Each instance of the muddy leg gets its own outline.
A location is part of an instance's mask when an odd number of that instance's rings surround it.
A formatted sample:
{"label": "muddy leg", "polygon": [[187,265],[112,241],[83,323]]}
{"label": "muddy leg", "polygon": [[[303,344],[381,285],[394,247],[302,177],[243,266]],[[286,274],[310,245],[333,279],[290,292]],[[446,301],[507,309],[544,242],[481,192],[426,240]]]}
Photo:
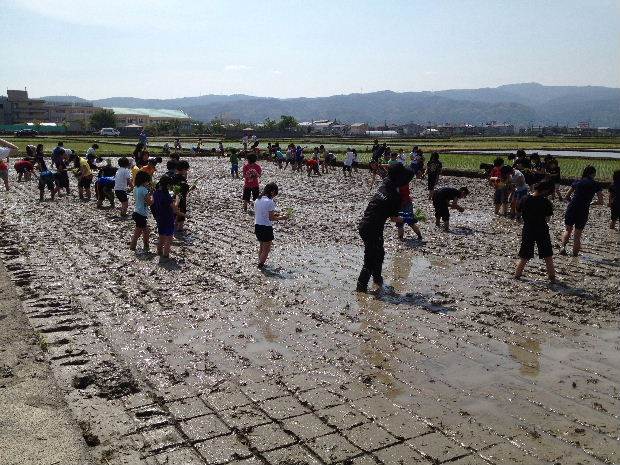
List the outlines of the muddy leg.
{"label": "muddy leg", "polygon": [[545,263],[549,280],[550,282],[554,282],[556,281],[554,264],[553,261],[553,257],[546,257],[545,259]]}
{"label": "muddy leg", "polygon": [[575,228],[574,234],[573,247],[573,256],[577,256],[581,250],[581,240],[583,231],[584,230]]}
{"label": "muddy leg", "polygon": [[563,234],[561,245],[561,252],[562,254],[566,254],[566,246],[570,239],[573,230],[573,226],[569,226],[567,225],[564,233]]}
{"label": "muddy leg", "polygon": [[515,272],[515,278],[518,279],[521,277],[525,267],[529,260],[525,258],[520,258],[519,262],[518,260],[517,266]]}

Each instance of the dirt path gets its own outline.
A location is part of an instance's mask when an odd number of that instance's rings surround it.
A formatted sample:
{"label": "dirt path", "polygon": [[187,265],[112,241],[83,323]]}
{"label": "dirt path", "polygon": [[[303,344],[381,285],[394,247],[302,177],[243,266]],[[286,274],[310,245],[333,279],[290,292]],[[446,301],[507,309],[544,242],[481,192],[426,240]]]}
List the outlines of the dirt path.
{"label": "dirt path", "polygon": [[46,348],[45,339],[36,335],[23,312],[19,299],[4,267],[0,264],[0,294],[3,298],[0,302],[0,364],[0,463],[4,465],[50,465],[54,464],[73,465],[91,465],[92,460],[80,431],[66,404],[47,363],[44,353]]}
{"label": "dirt path", "polygon": [[[343,183],[339,172],[313,179],[266,167],[263,183],[276,179],[283,193],[277,200],[281,207],[294,207],[294,220],[276,227],[275,249],[267,272],[256,271],[253,219],[240,211],[240,183],[229,179],[225,160],[190,160],[199,187],[190,201],[189,240],[174,245],[179,267],[161,268],[154,257],[135,258],[125,246],[133,224],[72,198],[38,204],[34,184],[19,184],[8,196],[3,192],[0,226],[4,232],[0,252],[18,285],[32,325],[46,335],[54,371],[66,390],[69,404],[100,442],[91,449],[102,463],[240,463],[247,464],[325,463],[586,464],[620,462],[620,364],[619,360],[620,250],[617,234],[606,229],[607,209],[593,209],[582,258],[557,257],[561,286],[548,287],[539,261],[533,261],[521,283],[510,280],[520,229],[510,220],[491,217],[491,194],[482,180],[442,179],[441,183],[468,184],[474,193],[464,204],[472,209],[453,216],[454,234],[443,234],[427,223],[422,225],[427,243],[398,242],[393,228],[386,228],[387,257],[384,276],[396,293],[380,299],[352,292],[363,253],[354,228],[370,195],[365,172]],[[422,181],[411,189],[419,207],[432,216]],[[559,237],[564,206],[558,202],[552,233]]]}

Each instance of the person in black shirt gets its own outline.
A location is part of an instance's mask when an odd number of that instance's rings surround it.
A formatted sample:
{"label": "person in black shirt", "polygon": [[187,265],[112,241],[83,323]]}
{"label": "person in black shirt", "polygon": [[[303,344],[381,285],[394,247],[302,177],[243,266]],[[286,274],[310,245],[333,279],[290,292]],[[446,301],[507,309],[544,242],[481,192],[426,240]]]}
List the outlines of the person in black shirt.
{"label": "person in black shirt", "polygon": [[460,212],[464,211],[464,208],[458,205],[458,199],[466,197],[469,193],[469,191],[465,186],[458,189],[450,187],[445,187],[438,190],[434,191],[432,200],[435,211],[436,226],[440,227],[440,220],[442,220],[444,224],[444,230],[449,232],[449,220],[450,214],[449,210],[450,208],[459,210]]}
{"label": "person in black shirt", "polygon": [[551,195],[554,200],[556,195],[557,194],[559,200],[562,201],[562,196],[560,191],[558,185],[561,179],[561,171],[557,160],[550,156],[549,158],[545,158],[545,171],[548,179],[554,181],[554,190]]}
{"label": "person in black shirt", "polygon": [[547,218],[553,215],[553,206],[547,197],[553,192],[555,186],[553,181],[549,180],[545,180],[538,183],[533,186],[533,193],[525,198],[519,205],[523,220],[523,225],[521,243],[519,254],[520,259],[517,265],[514,278],[519,279],[522,275],[523,271],[528,261],[534,257],[534,246],[537,245],[539,258],[544,259],[546,266],[548,277],[551,282],[555,282],[555,271],[553,261],[553,253]]}
{"label": "person in black shirt", "polygon": [[358,231],[364,243],[364,263],[357,282],[357,292],[367,292],[368,281],[372,276],[374,284],[378,286],[383,286],[382,267],[385,253],[384,246],[383,229],[388,218],[397,223],[402,223],[403,219],[397,216],[401,202],[398,188],[410,182],[413,177],[413,172],[400,164],[395,164],[388,168],[387,175],[376,193],[370,201],[360,221]]}

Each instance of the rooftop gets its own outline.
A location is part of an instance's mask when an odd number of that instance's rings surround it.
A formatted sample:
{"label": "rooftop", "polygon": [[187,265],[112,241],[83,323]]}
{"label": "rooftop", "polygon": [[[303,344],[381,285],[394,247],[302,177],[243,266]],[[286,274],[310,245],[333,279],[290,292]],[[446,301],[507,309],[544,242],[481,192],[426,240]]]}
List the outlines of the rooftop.
{"label": "rooftop", "polygon": [[184,112],[180,110],[160,109],[131,108],[116,107],[104,107],[107,109],[113,110],[115,114],[123,115],[127,115],[146,116],[153,118],[168,118],[187,119],[191,118]]}

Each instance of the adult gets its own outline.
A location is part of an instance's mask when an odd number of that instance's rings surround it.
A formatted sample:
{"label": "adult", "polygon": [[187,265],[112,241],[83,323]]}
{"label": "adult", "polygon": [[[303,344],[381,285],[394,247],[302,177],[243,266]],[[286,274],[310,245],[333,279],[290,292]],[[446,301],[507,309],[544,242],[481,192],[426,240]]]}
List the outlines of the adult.
{"label": "adult", "polygon": [[595,195],[597,195],[597,201],[594,205],[603,205],[602,186],[594,179],[596,175],[596,170],[594,166],[587,166],[583,171],[581,179],[574,182],[567,194],[565,199],[569,201],[565,215],[565,231],[563,235],[561,246],[561,254],[566,256],[566,246],[574,230],[573,249],[573,256],[577,256],[581,248],[582,233],[588,219],[590,206]]}
{"label": "adult", "polygon": [[390,219],[396,223],[402,223],[403,219],[397,215],[401,202],[398,188],[410,182],[413,177],[413,172],[400,164],[395,164],[388,167],[387,174],[378,190],[370,201],[359,224],[358,230],[364,244],[364,261],[362,269],[358,278],[356,291],[361,292],[367,292],[368,284],[371,276],[375,285],[380,288],[383,286],[382,267],[385,254],[383,232],[386,221]]}

